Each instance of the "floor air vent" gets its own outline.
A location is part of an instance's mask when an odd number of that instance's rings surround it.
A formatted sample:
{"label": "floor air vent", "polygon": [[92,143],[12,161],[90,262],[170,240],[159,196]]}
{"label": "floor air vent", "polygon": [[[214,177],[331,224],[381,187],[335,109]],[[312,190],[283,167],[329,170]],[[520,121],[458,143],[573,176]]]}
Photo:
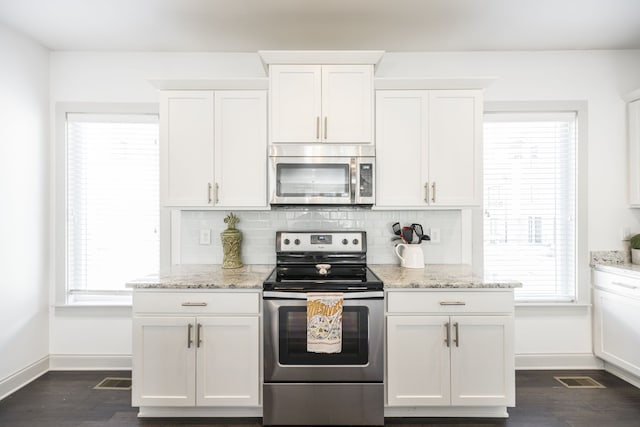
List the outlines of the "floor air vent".
{"label": "floor air vent", "polygon": [[578,388],[582,389],[593,388],[607,388],[601,384],[590,377],[586,376],[557,376],[553,377],[564,386],[568,388]]}
{"label": "floor air vent", "polygon": [[99,384],[94,387],[94,389],[109,390],[131,390],[132,382],[131,378],[121,378],[109,377],[102,380]]}

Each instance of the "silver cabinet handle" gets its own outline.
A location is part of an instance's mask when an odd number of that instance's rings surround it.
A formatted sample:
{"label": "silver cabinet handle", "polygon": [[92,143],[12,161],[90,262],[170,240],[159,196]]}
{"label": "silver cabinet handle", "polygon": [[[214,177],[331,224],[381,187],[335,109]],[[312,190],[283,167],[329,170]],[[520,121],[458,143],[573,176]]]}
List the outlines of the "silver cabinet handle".
{"label": "silver cabinet handle", "polygon": [[445,341],[444,341],[447,347],[450,347],[451,342],[450,327],[450,323],[448,322],[443,326],[445,327],[446,335]]}
{"label": "silver cabinet handle", "polygon": [[459,326],[458,322],[456,322],[452,325],[454,326],[455,334],[454,342],[456,347],[459,347]]}
{"label": "silver cabinet handle", "polygon": [[219,202],[219,184],[217,183],[215,183],[215,190],[214,205],[217,205]]}
{"label": "silver cabinet handle", "polygon": [[181,305],[185,307],[202,307],[207,306],[207,303],[205,302],[183,302]]}
{"label": "silver cabinet handle", "polygon": [[324,139],[326,140],[328,136],[327,131],[327,118],[325,115],[324,120]]}
{"label": "silver cabinet handle", "polygon": [[197,348],[200,348],[202,341],[201,334],[202,324],[198,323],[197,325],[196,336],[196,343]]}
{"label": "silver cabinet handle", "polygon": [[210,183],[208,183],[208,193],[207,191],[208,203],[211,204],[212,202],[212,184]]}
{"label": "silver cabinet handle", "polygon": [[188,325],[187,348],[191,348],[192,342],[193,344],[192,335],[192,331],[193,325],[189,323]]}
{"label": "silver cabinet handle", "polygon": [[629,289],[637,289],[638,287],[636,286],[620,282],[614,281],[612,281],[611,284]]}
{"label": "silver cabinet handle", "polygon": [[462,306],[466,305],[466,302],[462,301],[441,301],[438,303],[442,306]]}
{"label": "silver cabinet handle", "polygon": [[424,202],[428,204],[429,202],[429,183],[425,181],[424,188],[425,193]]}
{"label": "silver cabinet handle", "polygon": [[431,200],[434,204],[436,201],[436,184],[434,181],[431,186],[432,191],[431,192]]}
{"label": "silver cabinet handle", "polygon": [[316,119],[316,139],[320,140],[320,116],[317,116]]}

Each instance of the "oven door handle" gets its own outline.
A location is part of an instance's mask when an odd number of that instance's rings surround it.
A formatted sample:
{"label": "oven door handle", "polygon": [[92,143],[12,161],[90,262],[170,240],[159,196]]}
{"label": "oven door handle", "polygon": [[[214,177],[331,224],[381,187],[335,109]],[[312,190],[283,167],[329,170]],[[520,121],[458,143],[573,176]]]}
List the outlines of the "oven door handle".
{"label": "oven door handle", "polygon": [[[303,292],[292,292],[270,291],[263,291],[263,297],[271,299],[292,300],[292,299],[299,300],[307,300],[307,293]],[[384,291],[367,291],[363,292],[343,292],[343,299],[348,300],[375,299],[380,299],[384,297]]]}

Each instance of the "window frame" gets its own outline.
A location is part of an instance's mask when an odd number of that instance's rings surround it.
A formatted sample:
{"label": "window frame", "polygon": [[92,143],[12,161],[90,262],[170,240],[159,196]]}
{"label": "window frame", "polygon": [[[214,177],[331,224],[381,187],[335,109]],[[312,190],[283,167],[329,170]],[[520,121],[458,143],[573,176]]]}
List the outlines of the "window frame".
{"label": "window frame", "polygon": [[55,286],[53,305],[58,306],[77,306],[81,307],[94,306],[131,306],[131,292],[126,290],[119,291],[104,295],[96,295],[86,301],[80,302],[74,302],[70,296],[72,292],[67,287],[67,214],[66,210],[67,202],[67,164],[66,141],[66,118],[68,113],[113,114],[152,114],[159,115],[159,105],[155,103],[105,103],[83,102],[60,102],[55,105],[54,127],[55,131],[55,146],[53,156],[54,179],[52,182],[54,228],[54,235],[52,239],[53,249],[53,263],[52,267]]}
{"label": "window frame", "polygon": [[[588,203],[587,199],[588,165],[588,101],[487,101],[484,105],[484,114],[491,113],[542,113],[547,112],[570,113],[576,113],[577,127],[576,150],[576,222],[575,273],[576,298],[573,302],[559,301],[516,301],[516,305],[529,306],[555,306],[566,305],[573,306],[590,304],[590,279],[588,257]],[[480,228],[479,232],[474,234],[479,235],[479,259],[484,272],[484,246],[483,223],[481,218],[478,224]],[[482,211],[484,210],[484,201]]]}

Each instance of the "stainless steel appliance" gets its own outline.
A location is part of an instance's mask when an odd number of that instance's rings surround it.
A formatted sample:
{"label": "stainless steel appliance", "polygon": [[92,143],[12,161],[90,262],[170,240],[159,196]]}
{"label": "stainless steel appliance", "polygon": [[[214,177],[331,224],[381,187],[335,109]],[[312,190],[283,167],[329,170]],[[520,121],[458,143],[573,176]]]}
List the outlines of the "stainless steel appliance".
{"label": "stainless steel appliance", "polygon": [[372,206],[375,201],[375,167],[374,148],[370,146],[301,145],[281,145],[271,146],[269,175],[270,191],[270,204],[275,205],[359,205]]}
{"label": "stainless steel appliance", "polygon": [[[264,425],[384,425],[384,315],[383,282],[366,266],[366,233],[362,231],[339,232],[276,232],[276,267],[264,283],[264,368],[263,413]],[[306,302],[308,292],[335,292],[343,294],[342,325],[342,350],[337,353],[315,353],[307,351],[307,325]]]}

